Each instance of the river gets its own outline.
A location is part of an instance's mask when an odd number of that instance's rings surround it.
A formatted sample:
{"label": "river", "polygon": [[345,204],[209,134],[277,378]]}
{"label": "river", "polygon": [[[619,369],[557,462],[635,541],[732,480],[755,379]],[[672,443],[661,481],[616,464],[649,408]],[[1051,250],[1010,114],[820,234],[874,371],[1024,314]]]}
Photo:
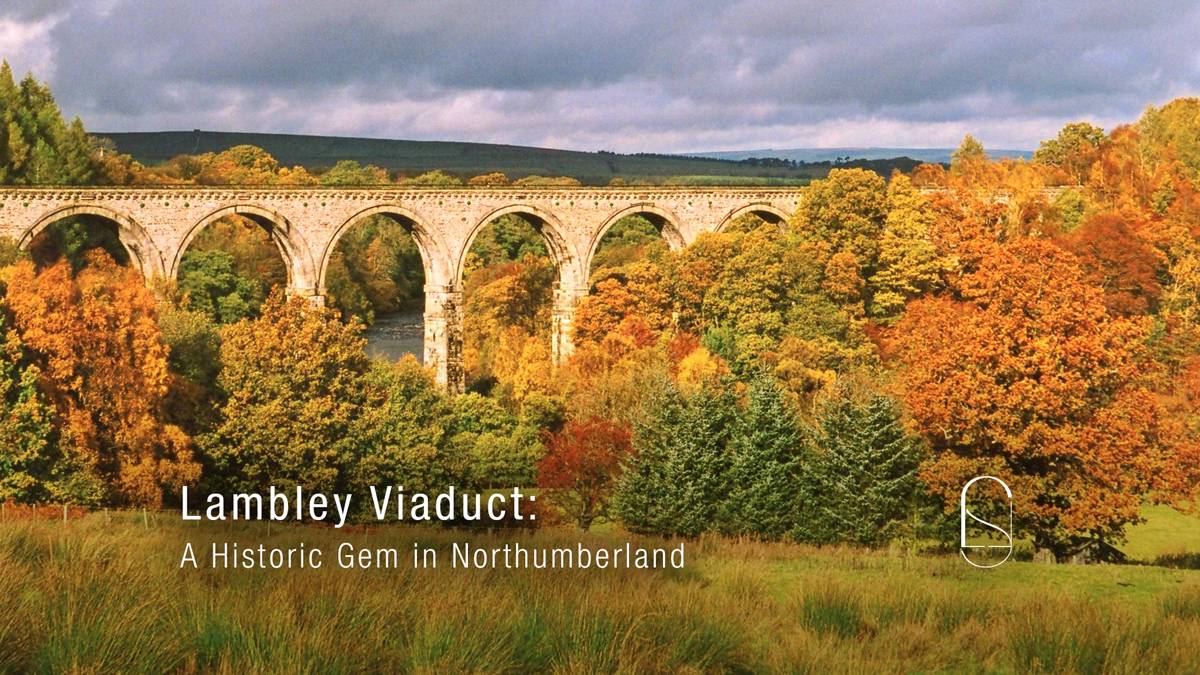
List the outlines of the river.
{"label": "river", "polygon": [[423,354],[423,311],[417,310],[377,315],[374,324],[365,331],[367,342],[367,351],[370,356],[396,361],[406,354],[413,354],[421,361]]}

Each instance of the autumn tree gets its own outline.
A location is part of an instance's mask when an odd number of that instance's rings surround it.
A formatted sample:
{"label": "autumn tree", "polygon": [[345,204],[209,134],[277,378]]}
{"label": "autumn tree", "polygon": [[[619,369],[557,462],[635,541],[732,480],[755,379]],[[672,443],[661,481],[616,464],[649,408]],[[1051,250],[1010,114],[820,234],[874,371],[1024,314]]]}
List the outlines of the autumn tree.
{"label": "autumn tree", "polygon": [[1033,155],[1033,161],[1059,168],[1065,172],[1072,184],[1082,185],[1090,172],[1091,166],[1098,156],[1100,147],[1107,137],[1103,129],[1085,122],[1074,122],[1065,125],[1054,139],[1043,141]]}
{"label": "autumn tree", "polygon": [[501,187],[509,185],[508,177],[503,172],[492,172],[485,174],[477,175],[470,178],[467,183],[470,187]]}
{"label": "autumn tree", "polygon": [[[469,381],[485,392],[494,386],[501,375],[516,373],[515,360],[524,348],[526,338],[532,337],[548,342],[550,337],[553,288],[556,271],[543,238],[531,223],[518,215],[510,214],[497,218],[475,237],[464,264],[464,358]],[[503,366],[506,359],[510,367]]]}
{"label": "autumn tree", "polygon": [[164,421],[164,408],[169,384],[168,353],[156,320],[156,302],[136,271],[118,266],[97,250],[76,277],[65,260],[38,273],[30,262],[17,263],[7,293],[16,331],[42,374],[48,399],[54,404],[62,437],[62,451],[83,478],[74,496],[81,502],[93,504],[110,502],[159,505],[166,489],[175,489],[198,478],[199,466],[193,458],[191,441],[181,429]]}
{"label": "autumn tree", "polygon": [[1095,216],[1064,238],[1065,246],[1075,254],[1090,283],[1103,291],[1106,305],[1112,312],[1127,316],[1146,313],[1155,306],[1162,290],[1159,279],[1167,260],[1148,238],[1147,226],[1143,223],[1131,223],[1127,217],[1117,213],[1107,213]]}
{"label": "autumn tree", "polygon": [[599,343],[586,343],[576,348],[567,363],[559,368],[556,376],[565,394],[565,408],[568,415],[575,419],[604,418],[629,426],[639,417],[645,399],[659,381],[667,377],[670,369],[667,355],[655,344],[641,344],[632,333],[619,327],[615,332],[610,333]]}
{"label": "autumn tree", "polygon": [[631,451],[631,439],[629,430],[608,420],[595,418],[583,421],[569,421],[560,432],[544,434],[543,439],[547,452],[538,464],[538,486],[546,490],[552,502],[573,520],[581,530],[588,530],[593,523],[607,518],[610,497],[622,463]]}
{"label": "autumn tree", "polygon": [[346,321],[355,316],[369,326],[374,321],[377,313],[388,313],[419,308],[423,302],[424,270],[421,253],[412,236],[400,223],[387,216],[377,215],[361,220],[341,236],[331,257],[326,277],[327,302],[338,309]]}
{"label": "autumn tree", "polygon": [[627,316],[638,316],[651,331],[657,334],[668,328],[671,317],[671,299],[666,289],[666,283],[661,267],[647,262],[636,262],[623,267],[596,283],[594,289],[580,304],[576,311],[573,322],[574,337],[577,343],[599,343],[608,334],[616,329]]}
{"label": "autumn tree", "polygon": [[826,178],[812,181],[794,220],[793,227],[803,237],[828,244],[831,253],[847,252],[854,255],[862,271],[862,276],[868,277],[874,272],[879,254],[879,242],[886,218],[887,206],[886,181],[874,171],[855,169],[832,169]]}
{"label": "autumn tree", "polygon": [[319,176],[319,180],[322,185],[337,186],[351,186],[382,185],[390,183],[386,169],[372,165],[363,165],[353,160],[341,160]]}
{"label": "autumn tree", "polygon": [[1200,98],[1187,97],[1176,99],[1158,108],[1150,105],[1136,125],[1141,144],[1146,151],[1144,155],[1156,163],[1177,159],[1189,169],[1193,180],[1200,178]]}
{"label": "autumn tree", "polygon": [[725,262],[738,252],[744,235],[737,233],[706,233],[700,234],[690,246],[670,256],[664,261],[670,294],[672,298],[679,330],[695,334],[703,333],[712,324],[712,318],[705,313],[705,299],[709,291],[717,282]]}
{"label": "autumn tree", "polygon": [[922,468],[922,479],[950,505],[968,479],[988,473],[1008,481],[1015,493],[1018,531],[1031,537],[1037,547],[1064,558],[1092,542],[1119,539],[1126,525],[1138,520],[1143,499],[1154,489],[1168,489],[1180,470],[1174,433],[1164,421],[1154,396],[1143,386],[1145,322],[1110,316],[1101,290],[1090,284],[1075,257],[1047,241],[1026,239],[995,248],[961,284],[962,300],[929,297],[912,304],[898,328],[904,397],[918,427],[936,453]]}
{"label": "autumn tree", "polygon": [[[466,283],[463,329],[466,366],[470,380],[480,382],[496,377],[497,359],[503,361],[503,353],[506,347],[520,353],[526,337],[548,340],[550,331],[550,312],[552,297],[552,281],[556,274],[554,266],[547,259],[528,256],[522,260],[482,268],[469,276]],[[519,334],[513,334],[511,329],[516,329]]]}
{"label": "autumn tree", "polygon": [[201,168],[193,179],[197,184],[218,185],[313,185],[319,181],[300,165],[289,168],[282,166],[267,150],[251,145],[238,145],[218,153],[208,153],[197,158]]}
{"label": "autumn tree", "polygon": [[966,134],[958,147],[951,155],[951,172],[957,175],[971,176],[978,173],[986,164],[988,160],[983,144],[972,135]]}
{"label": "autumn tree", "polygon": [[898,173],[892,177],[887,189],[887,212],[881,236],[878,270],[869,281],[871,289],[870,314],[885,319],[893,319],[899,315],[907,301],[938,289],[945,263],[939,255],[932,238],[934,214],[926,198],[912,186],[911,179]]}
{"label": "autumn tree", "polygon": [[750,233],[734,235],[734,246],[726,260],[716,262],[715,280],[705,291],[702,302],[702,315],[710,327],[726,327],[732,331],[735,353],[722,353],[741,370],[748,370],[775,348],[795,314],[797,300],[807,292],[820,294],[825,265],[828,261],[816,247],[797,242],[769,225]]}
{"label": "autumn tree", "polygon": [[621,219],[610,227],[601,238],[592,257],[590,273],[590,283],[594,284],[628,265],[648,259],[657,260],[668,248],[666,242],[655,225],[642,215],[631,215]]}
{"label": "autumn tree", "polygon": [[578,179],[566,176],[549,177],[534,174],[523,177],[512,182],[513,187],[554,187],[565,188],[580,187],[582,184]]}
{"label": "autumn tree", "polygon": [[255,492],[269,485],[283,487],[300,484],[311,490],[330,491],[344,488],[346,472],[361,451],[361,439],[354,437],[366,395],[366,376],[369,364],[358,324],[342,324],[331,310],[315,306],[300,297],[286,298],[277,290],[265,301],[260,318],[242,321],[225,328],[221,335],[221,373],[218,381],[226,401],[215,429],[200,442],[218,475],[220,489]]}
{"label": "autumn tree", "polygon": [[456,187],[464,185],[462,180],[456,176],[452,175],[440,170],[434,170],[401,180],[402,185],[416,187]]}

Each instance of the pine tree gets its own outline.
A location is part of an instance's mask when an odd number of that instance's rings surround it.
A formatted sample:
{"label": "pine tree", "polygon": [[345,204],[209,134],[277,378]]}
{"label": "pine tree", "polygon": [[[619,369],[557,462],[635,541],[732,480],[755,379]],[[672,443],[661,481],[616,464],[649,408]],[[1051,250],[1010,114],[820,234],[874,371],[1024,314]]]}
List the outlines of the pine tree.
{"label": "pine tree", "polygon": [[772,376],[759,376],[750,388],[748,404],[738,417],[737,430],[731,444],[731,463],[728,478],[729,492],[720,509],[721,531],[730,534],[759,536],[770,539],[780,539],[794,527],[801,505],[799,476],[801,439],[796,418],[787,404],[782,389]]}
{"label": "pine tree", "polygon": [[806,465],[805,482],[808,505],[806,520],[797,529],[798,538],[819,542],[839,541],[874,546],[886,544],[909,513],[920,491],[916,473],[921,457],[920,445],[904,430],[895,403],[884,395],[868,394],[860,401],[844,386],[839,386],[819,409],[811,435],[812,450]]}
{"label": "pine tree", "polygon": [[6,60],[0,63],[0,184],[6,184],[11,183],[15,165],[20,153],[20,147],[13,147],[14,143],[19,145],[21,141],[19,130],[15,122],[15,113],[18,103],[18,94],[10,66]]}
{"label": "pine tree", "polygon": [[62,183],[70,185],[85,185],[91,183],[97,175],[97,166],[92,155],[91,141],[80,119],[76,117],[66,129],[59,146],[62,163]]}
{"label": "pine tree", "polygon": [[5,61],[0,67],[0,184],[28,185],[41,184],[87,184],[95,179],[100,166],[92,154],[91,141],[78,117],[68,126],[49,88],[29,74],[16,84],[10,66]]}
{"label": "pine tree", "polygon": [[719,504],[727,494],[728,447],[735,420],[735,401],[728,387],[709,385],[690,397],[685,397],[672,382],[665,381],[650,395],[642,418],[635,428],[634,441],[635,455],[625,470],[614,494],[613,510],[617,518],[631,531],[667,535],[695,536],[715,528]]}

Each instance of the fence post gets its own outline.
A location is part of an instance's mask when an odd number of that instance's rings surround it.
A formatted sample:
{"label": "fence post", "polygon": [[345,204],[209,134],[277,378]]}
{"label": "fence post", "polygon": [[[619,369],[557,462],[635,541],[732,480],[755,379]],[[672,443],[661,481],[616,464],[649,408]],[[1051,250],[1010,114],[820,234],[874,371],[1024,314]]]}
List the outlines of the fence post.
{"label": "fence post", "polygon": [[63,522],[66,523],[68,519],[68,506],[65,502],[62,506],[63,510]]}

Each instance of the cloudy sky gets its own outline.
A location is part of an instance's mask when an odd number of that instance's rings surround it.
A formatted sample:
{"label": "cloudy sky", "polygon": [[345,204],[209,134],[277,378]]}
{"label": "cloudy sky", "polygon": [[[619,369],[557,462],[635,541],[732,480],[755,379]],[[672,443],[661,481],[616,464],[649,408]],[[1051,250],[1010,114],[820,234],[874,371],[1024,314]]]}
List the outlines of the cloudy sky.
{"label": "cloudy sky", "polygon": [[1085,118],[1105,127],[1135,119],[1146,105],[1200,92],[1200,4],[1193,1],[989,2],[685,2],[674,0],[639,2],[401,2],[212,0],[176,3],[157,0],[5,0],[0,7],[0,53],[16,69],[49,81],[64,110],[96,131],[237,130],[515,143],[589,150],[665,152],[782,147],[890,146],[951,147],[968,131],[992,148],[1032,148],[1068,121]]}

